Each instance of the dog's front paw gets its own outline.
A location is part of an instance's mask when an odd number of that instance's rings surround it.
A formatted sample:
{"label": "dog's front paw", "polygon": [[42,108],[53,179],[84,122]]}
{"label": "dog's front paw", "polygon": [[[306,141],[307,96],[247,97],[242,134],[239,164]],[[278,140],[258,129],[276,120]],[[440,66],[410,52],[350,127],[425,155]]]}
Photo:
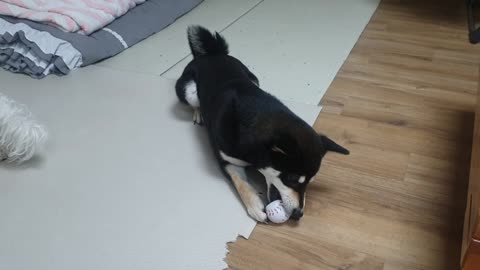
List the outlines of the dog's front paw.
{"label": "dog's front paw", "polygon": [[262,210],[257,209],[253,208],[248,208],[250,209],[247,209],[249,215],[254,219],[259,222],[263,223],[267,223],[267,217],[266,213]]}
{"label": "dog's front paw", "polygon": [[199,125],[203,125],[203,119],[201,113],[199,109],[195,109],[194,112],[193,116],[193,120],[194,124]]}
{"label": "dog's front paw", "polygon": [[250,216],[257,221],[263,223],[267,223],[267,216],[264,210],[264,206],[259,197],[258,200],[254,200],[256,201],[252,203],[252,205],[247,206],[247,211]]}

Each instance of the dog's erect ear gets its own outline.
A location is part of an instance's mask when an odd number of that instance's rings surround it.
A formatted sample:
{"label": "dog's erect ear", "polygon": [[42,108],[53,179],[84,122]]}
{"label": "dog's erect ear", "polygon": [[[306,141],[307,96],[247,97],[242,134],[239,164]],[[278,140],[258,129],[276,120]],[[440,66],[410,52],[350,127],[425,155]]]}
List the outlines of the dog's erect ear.
{"label": "dog's erect ear", "polygon": [[322,142],[325,149],[325,150],[340,153],[346,155],[347,155],[351,152],[345,148],[339,145],[332,140],[326,136],[322,135],[320,135],[320,138]]}

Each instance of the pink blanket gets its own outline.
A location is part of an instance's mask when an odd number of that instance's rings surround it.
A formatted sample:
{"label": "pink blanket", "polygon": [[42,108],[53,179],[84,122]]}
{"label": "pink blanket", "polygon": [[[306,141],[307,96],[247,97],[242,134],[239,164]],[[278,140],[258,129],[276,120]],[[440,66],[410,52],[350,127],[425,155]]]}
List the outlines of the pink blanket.
{"label": "pink blanket", "polygon": [[130,9],[147,0],[51,0],[0,0],[0,14],[34,21],[51,25],[59,28],[67,32],[75,32],[85,34],[89,34],[99,29],[113,21],[116,18],[124,14]]}

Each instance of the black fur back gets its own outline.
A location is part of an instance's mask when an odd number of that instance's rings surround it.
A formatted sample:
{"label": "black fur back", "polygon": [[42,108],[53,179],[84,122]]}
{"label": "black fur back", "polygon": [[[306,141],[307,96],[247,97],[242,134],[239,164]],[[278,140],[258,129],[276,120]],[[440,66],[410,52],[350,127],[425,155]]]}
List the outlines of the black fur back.
{"label": "black fur back", "polygon": [[190,47],[192,53],[195,58],[206,55],[216,55],[223,54],[227,55],[229,52],[228,48],[228,44],[222,36],[216,32],[213,34],[206,29],[200,26],[190,26],[187,31],[188,35],[188,40]]}

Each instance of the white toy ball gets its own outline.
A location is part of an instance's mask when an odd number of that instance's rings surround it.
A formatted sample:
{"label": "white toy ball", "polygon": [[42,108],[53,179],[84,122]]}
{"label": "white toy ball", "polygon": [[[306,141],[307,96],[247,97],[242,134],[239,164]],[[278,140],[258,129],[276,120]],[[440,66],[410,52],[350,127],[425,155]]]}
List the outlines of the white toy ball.
{"label": "white toy ball", "polygon": [[289,215],[287,215],[286,211],[280,199],[272,202],[266,206],[266,213],[269,220],[274,223],[281,223],[285,222],[289,219]]}

